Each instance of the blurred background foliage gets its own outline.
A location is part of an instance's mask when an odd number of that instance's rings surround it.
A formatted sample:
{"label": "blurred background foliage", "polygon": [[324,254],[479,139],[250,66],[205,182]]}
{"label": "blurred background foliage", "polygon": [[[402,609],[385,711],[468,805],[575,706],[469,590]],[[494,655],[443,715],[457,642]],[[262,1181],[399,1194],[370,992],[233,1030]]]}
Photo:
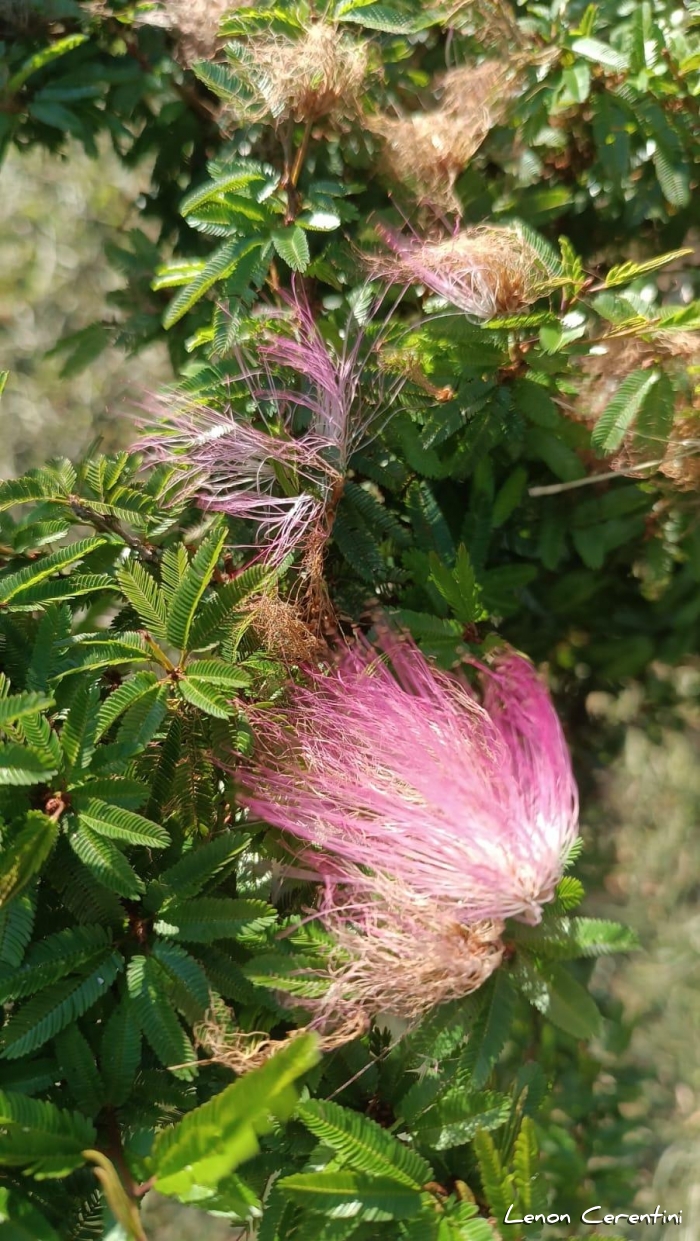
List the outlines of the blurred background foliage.
{"label": "blurred background foliage", "polygon": [[[591,418],[561,418],[549,401],[530,408],[519,371],[520,390],[507,408],[500,388],[481,393],[474,375],[460,395],[475,416],[461,422],[458,401],[437,410],[456,438],[435,432],[420,385],[405,398],[415,430],[407,434],[424,505],[411,530],[421,555],[367,543],[368,569],[348,562],[342,536],[331,554],[331,572],[350,613],[401,562],[388,602],[414,621],[418,638],[449,662],[464,628],[458,605],[435,587],[441,569],[454,570],[456,541],[465,536],[488,606],[511,638],[535,657],[550,659],[562,694],[584,794],[584,877],[590,882],[587,912],[628,921],[638,932],[644,951],[629,959],[608,958],[596,964],[591,984],[611,1022],[587,1052],[551,1031],[541,1033],[543,1062],[558,1065],[545,1146],[554,1178],[584,1206],[601,1197],[611,1209],[684,1208],[685,1225],[633,1234],[695,1241],[700,1208],[699,918],[700,670],[697,665],[700,559],[694,425],[679,492],[671,492],[668,475],[635,478],[636,457],[625,428],[597,453],[590,447]],[[238,237],[240,216],[218,217],[216,193],[191,228],[178,209],[187,191],[217,181],[210,159],[282,159],[270,127],[217,127],[218,96],[232,87],[225,73],[191,65],[221,48],[210,6],[0,2],[0,25],[15,72],[55,21],[62,36],[83,28],[90,38],[39,74],[21,113],[4,110],[0,134],[8,145],[0,179],[0,330],[11,377],[3,397],[0,472],[9,477],[59,452],[77,456],[97,435],[109,449],[132,440],[133,406],[185,364],[190,391],[208,396],[228,365],[219,305],[245,300],[261,279],[237,284],[238,272],[196,284],[222,235]],[[652,319],[662,306],[689,332],[697,331],[699,115],[697,5],[516,6],[526,43],[534,30],[540,53],[565,42],[563,57],[532,71],[530,89],[455,180],[464,221],[524,219],[554,246],[564,233],[589,274],[684,247],[689,252],[651,274],[632,271],[611,321]],[[389,198],[376,134],[330,138],[321,127],[302,192],[365,244],[372,212],[396,227],[405,211],[422,227],[431,213],[395,187]],[[385,74],[370,77],[370,111],[412,112],[429,94],[431,76],[444,67],[444,43],[417,30],[407,52],[390,16],[368,24],[383,49]],[[274,264],[307,269],[335,329],[347,313],[347,289],[360,276],[342,241],[309,228],[297,259],[278,242]],[[575,402],[580,399],[580,322],[573,320],[531,350],[526,364]],[[178,1214],[156,1201],[146,1205],[157,1241],[219,1236],[219,1223]],[[449,389],[463,371],[464,354],[436,330],[420,357],[429,383]],[[592,366],[579,411],[603,411],[637,358],[599,377]],[[502,336],[492,356],[484,333],[467,341],[484,370],[522,361]],[[698,418],[692,353],[676,415]],[[344,198],[329,202],[313,183],[331,173],[345,179]],[[458,36],[472,53],[490,45],[481,28],[466,21]],[[672,411],[648,436],[660,458],[673,431]],[[589,471],[618,474],[612,485],[566,489]],[[510,580],[487,578],[516,560],[522,571]],[[187,317],[172,312],[179,286],[186,288]],[[344,517],[359,538],[367,525],[349,508]],[[510,10],[494,5],[492,38],[508,37],[495,21]],[[468,445],[471,463],[444,464]],[[426,613],[440,620],[432,633],[420,629]],[[529,497],[527,486],[550,487],[551,495]],[[371,455],[356,470],[373,479]],[[63,72],[82,84],[73,98]],[[575,256],[563,251],[574,286]],[[409,20],[421,6],[399,5]],[[388,486],[382,503],[399,505]]]}
{"label": "blurred background foliage", "polygon": [[109,261],[106,247],[119,241],[139,215],[139,195],[150,179],[147,165],[137,170],[127,169],[103,140],[99,159],[88,157],[75,141],[69,139],[59,159],[40,147],[9,153],[3,165],[0,201],[0,349],[12,372],[3,396],[0,476],[9,478],[58,454],[80,455],[98,435],[106,452],[122,446],[131,439],[136,408],[146,394],[173,377],[164,343],[158,341],[135,357],[128,357],[122,349],[108,344],[95,367],[66,369],[66,356],[52,352],[63,336],[114,317],[107,295],[120,285],[120,277]]}

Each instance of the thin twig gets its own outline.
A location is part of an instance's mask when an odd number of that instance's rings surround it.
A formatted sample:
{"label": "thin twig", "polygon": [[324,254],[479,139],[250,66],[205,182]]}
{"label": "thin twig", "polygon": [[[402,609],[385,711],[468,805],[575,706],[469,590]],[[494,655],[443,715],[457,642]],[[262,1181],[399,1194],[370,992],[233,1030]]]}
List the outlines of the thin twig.
{"label": "thin twig", "polygon": [[[632,476],[619,471],[609,471],[604,473],[593,475],[589,475],[583,478],[561,483],[534,487],[528,489],[528,495],[535,497],[557,494],[583,486],[614,479],[627,478]],[[663,463],[664,457],[662,459],[640,463],[634,467],[636,471],[646,469],[657,468]]]}

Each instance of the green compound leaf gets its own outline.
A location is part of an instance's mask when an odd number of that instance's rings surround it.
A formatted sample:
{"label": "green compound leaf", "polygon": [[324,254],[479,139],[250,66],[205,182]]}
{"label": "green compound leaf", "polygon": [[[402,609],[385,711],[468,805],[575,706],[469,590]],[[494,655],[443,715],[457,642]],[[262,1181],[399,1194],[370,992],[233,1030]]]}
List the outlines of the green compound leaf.
{"label": "green compound leaf", "polygon": [[15,1059],[35,1050],[77,1020],[107,991],[123,967],[124,961],[119,953],[108,951],[102,953],[98,962],[84,978],[63,980],[41,991],[12,1015],[2,1030],[0,1059]]}
{"label": "green compound leaf", "polygon": [[177,1125],[160,1133],[156,1138],[152,1153],[152,1167],[158,1192],[183,1198],[196,1186],[213,1189],[243,1162],[258,1152],[260,1137],[274,1127],[273,1117],[283,1120],[291,1116],[297,1101],[296,1081],[318,1062],[317,1044],[314,1035],[301,1035],[276,1054],[262,1067],[246,1074],[205,1104],[191,1112]]}
{"label": "green compound leaf", "polygon": [[23,1167],[26,1172],[37,1177],[64,1177],[84,1163],[82,1151],[94,1143],[96,1136],[94,1127],[90,1121],[78,1113],[61,1109],[51,1103],[30,1098],[23,1094],[8,1091],[0,1093],[0,1167]]}
{"label": "green compound leaf", "polygon": [[130,962],[127,972],[127,983],[131,1010],[146,1039],[161,1062],[170,1072],[186,1081],[196,1076],[196,1057],[193,1047],[172,1007],[170,986],[168,976],[158,962],[152,958],[137,956]]}
{"label": "green compound leaf", "polygon": [[272,239],[275,250],[293,271],[298,272],[305,271],[310,261],[310,255],[307,238],[303,230],[298,225],[294,225],[289,228],[274,230],[272,234]]}
{"label": "green compound leaf", "polygon": [[145,885],[119,849],[112,841],[78,818],[77,827],[69,833],[69,842],[76,855],[100,883],[118,895],[127,898],[135,898],[145,891]]}
{"label": "green compound leaf", "polygon": [[554,1024],[577,1039],[590,1040],[599,1034],[601,1026],[601,1015],[592,997],[563,966],[557,965],[536,966],[520,952],[512,976],[519,988],[531,1003]]}
{"label": "green compound leaf", "polygon": [[0,906],[4,906],[18,895],[41,869],[52,851],[58,835],[58,825],[41,811],[36,810],[27,812],[24,824],[16,835],[0,853]]}
{"label": "green compound leaf", "polygon": [[170,842],[170,836],[165,828],[132,811],[119,806],[111,805],[97,798],[81,795],[74,797],[74,805],[78,815],[78,821],[81,826],[87,826],[91,831],[109,839],[150,848],[165,848]]}
{"label": "green compound leaf", "polygon": [[374,1122],[331,1101],[311,1100],[298,1105],[296,1115],[312,1133],[338,1153],[343,1163],[356,1171],[382,1175],[414,1189],[419,1189],[433,1177],[433,1171],[427,1161]]}
{"label": "green compound leaf", "polygon": [[214,897],[199,897],[192,899],[170,902],[162,909],[160,922],[156,924],[156,931],[171,938],[192,943],[209,943],[219,939],[258,937],[276,921],[276,911],[272,906],[261,900]]}
{"label": "green compound leaf", "polygon": [[0,603],[21,602],[23,597],[30,589],[59,571],[76,564],[92,552],[105,544],[106,540],[98,537],[81,540],[44,557],[24,568],[0,578]]}
{"label": "green compound leaf", "polygon": [[332,1218],[360,1217],[369,1221],[386,1221],[394,1219],[407,1219],[419,1214],[422,1204],[420,1191],[402,1184],[387,1176],[373,1176],[358,1172],[319,1171],[312,1173],[301,1173],[282,1178],[279,1183],[280,1190],[292,1201],[312,1211],[320,1212]]}
{"label": "green compound leaf", "polygon": [[202,543],[192,560],[187,567],[168,601],[167,637],[170,642],[181,650],[187,649],[190,629],[199,604],[210,581],[225,542],[226,530],[224,523],[219,523]]}
{"label": "green compound leaf", "polygon": [[634,421],[644,402],[646,395],[658,381],[659,375],[658,370],[640,370],[634,371],[623,380],[615,395],[597,421],[591,436],[591,444],[603,454],[609,453],[620,447],[627,431]]}
{"label": "green compound leaf", "polygon": [[107,1022],[102,1039],[100,1055],[100,1068],[106,1094],[106,1101],[114,1106],[118,1106],[124,1102],[131,1092],[141,1060],[142,1035],[140,1026],[132,1004],[126,997],[116,1008]]}
{"label": "green compound leaf", "polygon": [[56,767],[43,755],[38,754],[31,749],[16,743],[2,743],[0,747],[0,785],[24,786],[46,782],[52,776],[56,774]]}

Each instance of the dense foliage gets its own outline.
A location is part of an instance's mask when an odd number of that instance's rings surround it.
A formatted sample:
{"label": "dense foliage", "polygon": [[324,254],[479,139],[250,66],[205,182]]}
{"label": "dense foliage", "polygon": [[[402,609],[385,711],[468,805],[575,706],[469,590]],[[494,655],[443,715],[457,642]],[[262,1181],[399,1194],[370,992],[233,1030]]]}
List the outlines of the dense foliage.
{"label": "dense foliage", "polygon": [[[282,837],[238,805],[238,771],[256,748],[256,722],[344,638],[388,616],[444,668],[490,649],[496,632],[550,668],[562,714],[575,725],[582,692],[697,650],[698,578],[695,246],[700,46],[691,4],[605,5],[340,3],[320,19],[305,4],[246,7],[54,2],[0,6],[6,67],[0,93],[0,140],[62,151],[68,134],[97,158],[107,138],[127,163],[153,158],[143,225],[111,252],[125,279],[109,313],[65,342],[67,366],[94,365],[110,339],[133,351],[165,334],[180,380],[147,414],[148,434],[129,454],[53,463],[0,487],[0,813],[2,820],[0,983],[7,1006],[0,1042],[1,1236],[142,1238],[138,1207],[149,1188],[249,1225],[259,1241],[393,1238],[488,1241],[505,1215],[630,1203],[625,1123],[600,1082],[620,1042],[612,1011],[602,1019],[586,989],[593,956],[634,946],[618,925],[571,915],[583,897],[580,881],[566,874],[539,927],[508,922],[504,963],[479,990],[403,1032],[377,1021],[366,1035],[323,1056],[305,1033],[235,1080],[226,1050],[242,1032],[284,1040],[303,1025],[313,970],[322,975],[326,932],[304,916],[315,896],[310,882],[285,875]],[[232,426],[248,428],[252,454],[244,480],[231,477]],[[320,412],[345,430],[301,457]],[[279,513],[307,515],[281,539]],[[522,1224],[508,1235],[540,1236],[541,1223]]]}

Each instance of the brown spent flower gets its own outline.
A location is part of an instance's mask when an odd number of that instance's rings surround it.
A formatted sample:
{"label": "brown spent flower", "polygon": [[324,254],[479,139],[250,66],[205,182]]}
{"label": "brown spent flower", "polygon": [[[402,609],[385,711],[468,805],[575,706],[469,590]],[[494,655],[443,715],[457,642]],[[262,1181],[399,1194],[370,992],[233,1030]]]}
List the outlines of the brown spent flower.
{"label": "brown spent flower", "polygon": [[[391,893],[389,884],[386,895],[401,898],[401,902],[380,904],[372,934],[354,926],[340,907],[331,927],[334,944],[322,969],[305,971],[310,983],[322,981],[330,983],[321,996],[295,998],[291,1003],[312,1013],[311,1023],[278,1041],[264,1032],[245,1032],[235,1029],[229,1013],[210,1012],[195,1033],[198,1042],[207,1049],[212,1059],[241,1074],[264,1063],[299,1032],[313,1031],[319,1039],[320,1050],[327,1053],[363,1035],[376,1017],[398,1020],[408,1031],[437,1006],[472,993],[483,985],[503,960],[502,923],[491,919],[467,927],[450,918],[450,911],[432,902],[418,903],[407,889]],[[404,897],[412,907],[408,931]]]}
{"label": "brown spent flower", "polygon": [[396,285],[421,284],[468,315],[481,320],[518,312],[548,291],[551,286],[551,278],[538,254],[516,227],[485,226],[464,229],[444,240],[434,241],[400,235],[382,227],[376,229],[393,254],[368,256],[367,264],[373,274]]}
{"label": "brown spent flower", "polygon": [[517,85],[518,73],[514,66],[489,60],[475,67],[461,67],[448,71],[439,78],[434,86],[442,95],[440,107],[410,116],[395,118],[379,114],[365,121],[368,129],[382,137],[384,161],[391,175],[413,189],[421,203],[428,203],[439,210],[458,211],[460,206],[454,191],[455,182],[490,131],[504,116]]}
{"label": "brown spent flower", "polygon": [[619,337],[611,336],[597,350],[581,358],[580,365],[582,380],[576,404],[565,408],[567,415],[574,421],[589,425],[596,422],[614,395],[622,378],[633,371],[653,362],[653,351],[647,342],[638,337]]}
{"label": "brown spent flower", "polygon": [[332,983],[320,998],[304,1001],[314,1014],[313,1027],[325,1034],[338,1035],[339,1014],[343,1014],[343,1024],[350,1024],[364,1014],[368,1022],[382,1012],[413,1027],[426,1013],[451,1000],[460,999],[481,987],[501,963],[503,955],[503,923],[493,919],[465,925],[450,917],[450,909],[432,901],[419,902],[411,891],[387,880],[384,897],[370,913],[371,926],[354,925],[351,906],[348,912],[341,907],[324,917],[324,926],[331,934],[334,943],[325,968]]}
{"label": "brown spent flower", "polygon": [[[196,1042],[209,1053],[209,1061],[224,1066],[240,1076],[264,1064],[279,1051],[288,1046],[291,1039],[309,1031],[309,1027],[300,1027],[289,1032],[284,1039],[276,1039],[261,1031],[246,1032],[234,1029],[231,1020],[221,1020],[221,1013],[211,1010],[194,1030]],[[369,1024],[363,1016],[354,1025],[348,1023],[334,1035],[317,1035],[319,1050],[324,1053],[329,1053],[366,1033]]]}
{"label": "brown spent flower", "polygon": [[614,395],[622,379],[634,370],[650,367],[656,362],[686,364],[693,361],[700,362],[700,336],[696,333],[680,331],[675,332],[661,328],[642,336],[628,336],[609,334],[597,349],[581,359],[580,365],[583,376],[577,408],[567,411],[575,420],[587,423],[596,422]]}
{"label": "brown spent flower", "polygon": [[655,363],[683,369],[687,364],[700,362],[700,336],[696,333],[655,328],[642,335],[616,335],[613,331],[590,353],[579,360],[583,381],[579,391],[578,409],[570,411],[574,419],[587,423],[595,422],[614,395],[621,381],[634,370],[651,368]]}
{"label": "brown spent flower", "polygon": [[663,461],[659,468],[661,473],[672,481],[677,489],[683,491],[700,491],[700,413],[695,413],[680,418],[674,423]]}
{"label": "brown spent flower", "polygon": [[368,65],[368,48],[366,43],[355,40],[329,22],[318,22],[307,27],[298,38],[292,39],[268,33],[253,37],[237,50],[236,70],[245,87],[245,96],[237,101],[238,117],[249,122],[261,121],[271,116],[276,122],[289,117],[298,122],[311,122],[324,117],[339,118],[356,112]]}
{"label": "brown spent flower", "polygon": [[484,46],[492,47],[500,51],[505,47],[511,48],[526,46],[532,39],[519,25],[507,0],[447,0],[442,9],[442,24],[474,37]]}
{"label": "brown spent flower", "polygon": [[[233,10],[251,7],[255,0],[159,0],[157,7],[140,16],[135,16],[135,23],[163,27],[178,34],[177,58],[187,67],[199,60],[212,60],[223,46],[224,37],[219,34],[220,21]],[[93,0],[93,8],[99,6],[102,0]]]}
{"label": "brown spent flower", "polygon": [[287,664],[299,664],[319,658],[324,652],[324,644],[314,635],[305,622],[298,607],[293,601],[284,599],[276,592],[257,595],[249,601],[246,610],[251,620],[252,627],[262,641],[266,649]]}

